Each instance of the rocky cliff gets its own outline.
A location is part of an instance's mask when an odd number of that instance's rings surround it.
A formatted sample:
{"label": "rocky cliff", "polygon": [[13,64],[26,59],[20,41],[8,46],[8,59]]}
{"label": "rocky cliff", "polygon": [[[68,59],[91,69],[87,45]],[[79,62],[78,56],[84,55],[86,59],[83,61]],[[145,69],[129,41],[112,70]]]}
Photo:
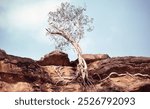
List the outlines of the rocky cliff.
{"label": "rocky cliff", "polygon": [[127,57],[114,57],[110,58],[107,54],[84,54],[83,56],[86,61],[88,65],[88,69],[90,82],[86,87],[82,85],[81,77],[76,78],[76,68],[77,60],[70,62],[68,55],[62,52],[55,51],[46,55],[40,60],[36,61],[32,59],[20,57],[9,55],[4,51],[0,49],[0,91],[30,91],[63,92],[68,92],[97,91],[99,92],[104,91],[132,91],[150,91],[150,57],[135,57],[131,56]]}

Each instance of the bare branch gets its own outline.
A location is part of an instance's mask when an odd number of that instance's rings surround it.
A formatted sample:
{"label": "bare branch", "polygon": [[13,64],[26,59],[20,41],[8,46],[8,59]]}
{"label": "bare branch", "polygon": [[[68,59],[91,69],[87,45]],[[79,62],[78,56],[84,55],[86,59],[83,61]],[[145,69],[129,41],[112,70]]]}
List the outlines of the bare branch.
{"label": "bare branch", "polygon": [[62,36],[64,35],[60,32],[50,32],[47,28],[46,31],[50,34],[54,35],[58,35]]}

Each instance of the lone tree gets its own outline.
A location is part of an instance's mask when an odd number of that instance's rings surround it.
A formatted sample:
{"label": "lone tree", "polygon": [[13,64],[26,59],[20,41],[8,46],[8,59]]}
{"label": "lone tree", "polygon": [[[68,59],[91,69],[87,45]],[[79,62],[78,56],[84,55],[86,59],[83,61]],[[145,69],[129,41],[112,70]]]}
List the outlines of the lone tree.
{"label": "lone tree", "polygon": [[48,22],[49,24],[48,28],[45,30],[47,30],[47,34],[55,41],[55,45],[56,49],[58,49],[62,50],[67,46],[72,45],[74,48],[78,58],[78,62],[79,62],[77,66],[77,75],[80,74],[81,74],[84,82],[85,82],[88,80],[88,76],[87,65],[83,57],[82,56],[82,52],[80,47],[79,44],[80,38],[81,40],[84,36],[84,32],[85,30],[90,31],[92,31],[92,26],[91,26],[93,19],[94,18],[90,18],[85,14],[83,13],[87,10],[85,8],[79,7],[74,7],[76,6],[69,4],[71,3],[65,2],[67,3],[61,3],[61,5],[56,11],[52,12],[50,10],[49,15]]}

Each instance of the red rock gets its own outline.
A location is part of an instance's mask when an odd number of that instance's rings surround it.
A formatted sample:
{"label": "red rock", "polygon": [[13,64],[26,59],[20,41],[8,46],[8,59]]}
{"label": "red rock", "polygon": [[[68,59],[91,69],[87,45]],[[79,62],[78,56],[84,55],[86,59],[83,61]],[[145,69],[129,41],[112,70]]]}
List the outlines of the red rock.
{"label": "red rock", "polygon": [[6,56],[7,55],[5,51],[1,49],[0,50],[0,60],[4,59]]}
{"label": "red rock", "polygon": [[[109,55],[105,54],[82,54],[82,56],[85,60],[87,64],[92,63],[92,62],[101,60],[105,59],[110,58]],[[77,66],[78,62],[77,58],[76,60],[71,62],[71,66],[75,66],[73,67]]]}
{"label": "red rock", "polygon": [[68,59],[68,54],[64,53],[60,51],[54,51],[50,53],[44,56],[45,57],[40,60],[36,62],[38,63],[38,64],[42,66],[54,65],[61,66],[69,66],[70,64],[69,57]]}
{"label": "red rock", "polygon": [[[92,62],[88,64],[88,68],[89,78],[91,80],[91,84],[88,84],[88,86],[84,87],[82,83],[83,83],[82,79],[80,75],[76,79],[76,67],[68,66],[63,66],[59,64],[60,65],[53,65],[41,66],[35,61],[29,58],[25,58],[9,55],[4,52],[5,51],[0,50],[0,91],[4,92],[5,91],[11,92],[14,91],[23,91],[23,92],[27,91],[31,92],[36,91],[44,92],[42,91],[53,92],[81,92],[86,91],[91,92],[89,91],[96,92],[106,92],[111,91],[109,92],[118,91],[123,92],[128,91],[126,92],[133,91],[150,91],[150,57],[121,57],[109,58],[106,54],[106,58],[103,54],[102,58],[101,55],[84,55],[85,60],[92,60],[95,62],[89,61]],[[60,52],[53,52],[46,56],[43,60],[50,56],[55,56],[56,54],[55,60],[55,61],[59,59],[57,57],[59,53]],[[95,61],[95,57],[100,60]]]}
{"label": "red rock", "polygon": [[85,60],[87,64],[91,63],[92,62],[105,59],[110,58],[109,55],[105,54],[83,54],[82,56]]}

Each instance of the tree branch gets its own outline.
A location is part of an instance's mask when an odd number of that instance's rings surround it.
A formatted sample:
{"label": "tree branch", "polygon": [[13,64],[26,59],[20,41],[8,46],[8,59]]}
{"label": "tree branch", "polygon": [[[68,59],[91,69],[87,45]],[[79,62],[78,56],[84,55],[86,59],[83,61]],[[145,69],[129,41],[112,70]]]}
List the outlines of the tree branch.
{"label": "tree branch", "polygon": [[62,36],[64,35],[60,32],[50,32],[47,28],[46,31],[50,34],[54,35],[58,35]]}

